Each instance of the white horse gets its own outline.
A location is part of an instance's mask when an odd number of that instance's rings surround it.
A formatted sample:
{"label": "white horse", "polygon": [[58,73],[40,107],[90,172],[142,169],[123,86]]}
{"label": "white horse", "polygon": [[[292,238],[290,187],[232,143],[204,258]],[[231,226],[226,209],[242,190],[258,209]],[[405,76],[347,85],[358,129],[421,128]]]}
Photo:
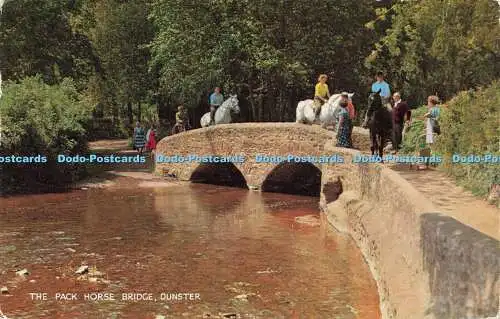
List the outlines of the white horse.
{"label": "white horse", "polygon": [[[340,111],[341,94],[335,94],[330,97],[326,103],[322,105],[319,117],[320,122],[322,127],[325,128],[329,125],[333,125],[335,127],[337,120],[337,116]],[[313,106],[315,101],[309,98],[308,100],[300,101],[298,104],[296,111],[296,122],[298,123],[313,124],[316,119],[316,115]],[[354,94],[354,93],[349,93],[348,96],[350,100]]]}
{"label": "white horse", "polygon": [[[240,110],[237,95],[230,95],[230,97],[221,104],[217,109],[215,113],[214,120],[215,118],[215,124],[226,124],[231,123],[231,111],[239,115]],[[206,112],[202,117],[200,121],[201,127],[205,127],[209,126],[210,122],[210,112]]]}

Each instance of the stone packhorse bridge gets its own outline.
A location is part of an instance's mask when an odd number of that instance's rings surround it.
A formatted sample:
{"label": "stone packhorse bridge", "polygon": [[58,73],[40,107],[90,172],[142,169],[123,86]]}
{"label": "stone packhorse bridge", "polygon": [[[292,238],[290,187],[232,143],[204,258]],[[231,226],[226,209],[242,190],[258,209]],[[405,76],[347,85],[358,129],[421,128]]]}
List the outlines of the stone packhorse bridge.
{"label": "stone packhorse bridge", "polygon": [[[292,181],[302,181],[294,184],[307,184],[302,187],[316,189],[319,196],[321,164],[305,163],[283,163],[258,161],[257,155],[286,157],[290,155],[299,156],[333,156],[336,152],[326,152],[324,147],[326,142],[335,138],[334,133],[315,126],[291,123],[242,123],[221,125],[198,129],[167,137],[159,142],[157,148],[157,154],[170,157],[175,155],[184,156],[194,155],[206,156],[210,155],[225,157],[243,155],[246,161],[240,163],[227,163],[221,164],[201,163],[194,161],[186,163],[165,163],[163,158],[156,166],[156,173],[161,175],[172,174],[181,180],[202,181],[211,183],[245,187],[267,191],[280,186],[290,185]],[[368,133],[361,129],[356,128],[353,134],[353,144],[365,147],[369,144]]]}

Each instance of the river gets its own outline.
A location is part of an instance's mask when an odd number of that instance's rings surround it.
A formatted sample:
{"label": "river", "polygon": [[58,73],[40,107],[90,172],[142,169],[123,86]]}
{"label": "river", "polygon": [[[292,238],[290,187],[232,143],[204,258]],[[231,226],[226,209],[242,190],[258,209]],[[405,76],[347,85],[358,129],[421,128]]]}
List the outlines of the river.
{"label": "river", "polygon": [[[141,187],[134,179],[120,178],[113,188],[87,189],[55,194],[29,195],[0,198],[0,286],[9,289],[0,296],[0,309],[9,318],[285,318],[375,319],[380,318],[376,285],[360,252],[351,239],[333,231],[319,215],[318,198],[272,193],[260,193],[242,189],[200,184],[180,184],[168,187]],[[153,300],[123,300],[122,293],[134,293],[133,297]],[[172,300],[175,293],[186,293],[183,300]],[[84,274],[75,274],[82,264],[90,267],[80,269]],[[30,274],[15,274],[25,268]],[[99,293],[99,301],[89,301],[84,298],[96,298]]]}

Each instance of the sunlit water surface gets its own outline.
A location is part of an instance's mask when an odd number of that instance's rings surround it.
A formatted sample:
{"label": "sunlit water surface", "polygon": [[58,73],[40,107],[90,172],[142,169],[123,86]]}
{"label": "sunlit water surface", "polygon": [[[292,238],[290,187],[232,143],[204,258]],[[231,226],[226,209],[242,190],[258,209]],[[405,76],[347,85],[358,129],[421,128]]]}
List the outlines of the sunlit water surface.
{"label": "sunlit water surface", "polygon": [[[335,232],[320,218],[317,198],[265,193],[209,185],[188,184],[166,188],[149,188],[129,187],[85,190],[62,194],[30,195],[0,199],[0,286],[7,286],[9,293],[0,295],[0,309],[10,318],[164,318],[246,318],[380,318],[376,286],[360,253],[352,240]],[[199,293],[199,300],[173,301],[161,300],[161,293]],[[85,292],[113,293],[116,300],[94,302],[82,300]],[[155,300],[134,302],[121,300],[121,293],[151,293]],[[76,292],[80,301],[58,301],[53,298],[57,292]],[[75,272],[81,264],[91,266],[92,274],[79,277]],[[29,293],[47,293],[48,300],[32,300]],[[26,268],[31,274],[17,277],[15,271]]]}

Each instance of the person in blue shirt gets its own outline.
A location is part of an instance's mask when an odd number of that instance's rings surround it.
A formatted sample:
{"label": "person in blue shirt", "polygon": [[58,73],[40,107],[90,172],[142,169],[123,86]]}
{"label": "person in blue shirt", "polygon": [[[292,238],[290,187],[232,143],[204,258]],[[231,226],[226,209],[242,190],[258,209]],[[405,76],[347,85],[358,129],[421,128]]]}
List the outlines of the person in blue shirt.
{"label": "person in blue shirt", "polygon": [[382,98],[382,103],[387,106],[390,110],[390,103],[391,93],[390,88],[388,83],[384,81],[384,76],[382,72],[377,72],[376,77],[376,82],[373,83],[371,89],[372,92],[376,92],[380,90],[381,90],[380,94]]}
{"label": "person in blue shirt", "polygon": [[215,113],[217,109],[223,102],[223,95],[220,93],[221,91],[220,87],[215,87],[214,91],[215,92],[210,95],[209,101],[210,105],[210,124],[208,125],[214,125],[215,123]]}

